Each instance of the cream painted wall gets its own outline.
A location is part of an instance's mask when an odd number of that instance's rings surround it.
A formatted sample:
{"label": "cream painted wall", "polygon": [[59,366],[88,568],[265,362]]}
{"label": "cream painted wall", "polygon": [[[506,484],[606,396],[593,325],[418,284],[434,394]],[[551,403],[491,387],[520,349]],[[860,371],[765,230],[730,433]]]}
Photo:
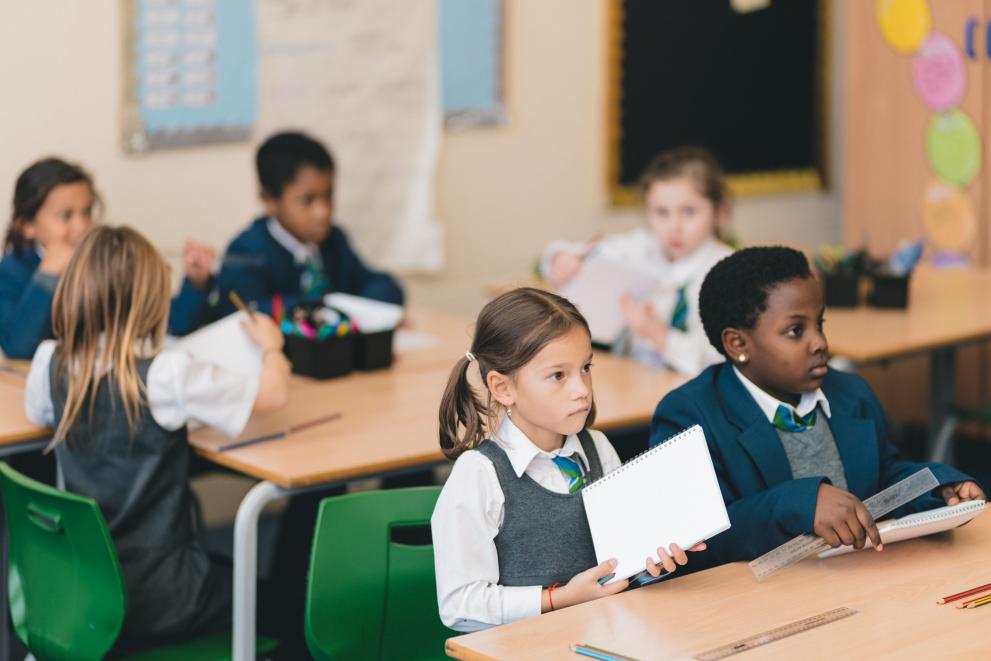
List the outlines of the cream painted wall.
{"label": "cream painted wall", "polygon": [[[506,98],[511,121],[504,127],[446,134],[442,143],[437,176],[437,216],[445,226],[448,267],[440,274],[408,278],[413,300],[471,313],[483,303],[485,284],[525,276],[544,243],[554,237],[583,238],[600,231],[619,231],[639,222],[639,212],[610,210],[605,189],[605,48],[607,0],[506,0]],[[16,174],[32,160],[52,152],[83,162],[94,174],[107,203],[107,221],[131,223],[150,236],[163,251],[174,257],[185,236],[195,236],[220,248],[258,210],[252,167],[253,145],[244,144],[185,149],[137,157],[125,156],[119,148],[120,40],[119,0],[10,0],[0,3],[0,150],[0,195],[5,213]],[[746,244],[780,241],[812,245],[840,239],[840,203],[836,189],[827,193],[740,200],[734,212],[734,227]],[[841,155],[841,36],[834,26],[830,116],[833,181]],[[833,26],[841,25],[842,2],[836,2]]]}

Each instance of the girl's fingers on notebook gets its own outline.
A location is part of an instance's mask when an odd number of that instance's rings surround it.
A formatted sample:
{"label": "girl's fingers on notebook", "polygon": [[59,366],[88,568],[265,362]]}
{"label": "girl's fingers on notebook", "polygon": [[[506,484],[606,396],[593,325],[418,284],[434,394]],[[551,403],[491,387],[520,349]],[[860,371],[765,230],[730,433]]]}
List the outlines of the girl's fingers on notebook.
{"label": "girl's fingers on notebook", "polygon": [[672,544],[670,547],[671,555],[675,562],[679,565],[683,565],[687,564],[688,560],[685,551],[680,548],[677,544]]}
{"label": "girl's fingers on notebook", "polygon": [[705,542],[702,542],[691,547],[686,551],[693,552],[697,552],[706,550],[707,546]]}
{"label": "girl's fingers on notebook", "polygon": [[661,573],[661,567],[656,564],[651,557],[647,556],[645,565],[646,570],[650,576],[655,577],[659,576]]}
{"label": "girl's fingers on notebook", "polygon": [[985,500],[987,499],[985,494],[978,484],[972,481],[967,481],[956,484],[956,489],[958,496],[964,500]]}
{"label": "girl's fingers on notebook", "polygon": [[660,559],[660,563],[669,574],[673,572],[678,568],[674,560],[669,553],[668,550],[663,547],[658,547],[657,552]]}

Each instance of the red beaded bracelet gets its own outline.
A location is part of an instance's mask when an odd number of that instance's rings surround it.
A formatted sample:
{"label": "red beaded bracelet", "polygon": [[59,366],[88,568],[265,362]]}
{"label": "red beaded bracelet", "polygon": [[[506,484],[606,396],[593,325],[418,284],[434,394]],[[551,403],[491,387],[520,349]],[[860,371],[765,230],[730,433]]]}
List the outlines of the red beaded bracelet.
{"label": "red beaded bracelet", "polygon": [[548,598],[551,612],[554,608],[552,596],[552,592],[556,587],[560,586],[560,582],[556,582],[547,588],[548,594]]}

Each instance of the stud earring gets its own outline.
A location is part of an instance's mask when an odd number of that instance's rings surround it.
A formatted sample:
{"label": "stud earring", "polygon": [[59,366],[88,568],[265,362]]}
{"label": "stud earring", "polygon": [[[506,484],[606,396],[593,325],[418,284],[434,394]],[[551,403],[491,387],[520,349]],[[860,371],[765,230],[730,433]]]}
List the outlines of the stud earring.
{"label": "stud earring", "polygon": [[740,354],[738,358],[738,362],[742,364],[744,364],[748,362],[749,358],[746,354]]}

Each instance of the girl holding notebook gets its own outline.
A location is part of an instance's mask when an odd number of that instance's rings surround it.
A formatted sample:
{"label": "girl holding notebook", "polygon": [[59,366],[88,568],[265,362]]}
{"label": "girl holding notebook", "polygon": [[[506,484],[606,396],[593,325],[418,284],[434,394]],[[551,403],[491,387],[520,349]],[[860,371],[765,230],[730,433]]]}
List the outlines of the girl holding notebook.
{"label": "girl holding notebook", "polygon": [[[586,484],[619,467],[621,461],[603,433],[588,429],[595,417],[591,380],[592,350],[587,324],[574,305],[557,295],[530,288],[509,291],[487,304],[479,316],[471,349],[455,365],[443,396],[439,414],[441,448],[455,463],[431,518],[440,616],[445,625],[459,631],[472,631],[529,617],[620,592],[628,586],[626,579],[604,585],[617,565],[614,559],[598,564],[579,491]],[[670,550],[657,548],[658,562],[646,557],[645,566],[652,577],[688,562],[684,551],[673,544]],[[472,382],[481,383],[485,394],[477,393]],[[496,430],[488,439],[485,429]]]}

